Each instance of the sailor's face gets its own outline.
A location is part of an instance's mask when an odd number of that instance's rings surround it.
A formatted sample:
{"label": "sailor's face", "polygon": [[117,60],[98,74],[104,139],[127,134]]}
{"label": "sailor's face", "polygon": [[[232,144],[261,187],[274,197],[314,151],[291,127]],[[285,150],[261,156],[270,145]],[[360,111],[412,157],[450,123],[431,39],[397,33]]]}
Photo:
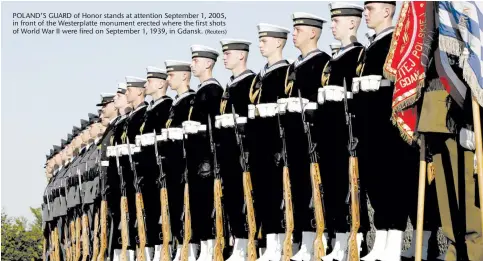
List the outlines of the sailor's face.
{"label": "sailor's face", "polygon": [[62,157],[60,152],[56,154],[54,158],[55,164],[60,166],[62,161],[62,160],[61,156]]}
{"label": "sailor's face", "polygon": [[364,17],[368,28],[373,29],[377,27],[378,25],[384,21],[384,6],[383,4],[373,3],[369,3],[371,4],[366,4],[364,7]]}
{"label": "sailor's face", "polygon": [[47,167],[50,171],[51,172],[55,163],[52,157],[47,163]]}
{"label": "sailor's face", "polygon": [[142,89],[137,87],[128,87],[126,93],[127,102],[130,103],[134,102],[137,98],[139,95],[140,97],[140,91],[141,93]]}
{"label": "sailor's face", "polygon": [[332,18],[331,26],[331,30],[333,35],[336,40],[340,40],[345,36],[349,34],[350,23],[350,19],[347,17],[336,17]]}
{"label": "sailor's face", "polygon": [[99,127],[97,123],[93,124],[92,124],[89,129],[89,133],[90,137],[94,137],[98,135],[99,131]]}
{"label": "sailor's face", "polygon": [[309,26],[297,25],[298,26],[294,26],[293,37],[293,42],[295,47],[299,47],[310,40],[310,35],[311,29]]}
{"label": "sailor's face", "polygon": [[167,80],[170,87],[171,85],[171,89],[176,90],[179,88],[182,82],[182,72],[173,72],[173,71],[168,73],[168,77]]}
{"label": "sailor's face", "polygon": [[259,40],[259,47],[261,55],[265,57],[269,57],[271,55],[276,51],[278,44],[278,39],[273,37],[261,37]]}
{"label": "sailor's face", "polygon": [[194,57],[191,62],[190,67],[192,72],[195,77],[199,77],[199,76],[202,71],[202,65],[204,62],[201,58],[197,57]]}
{"label": "sailor's face", "polygon": [[239,60],[239,51],[233,50],[228,50],[223,53],[224,64],[225,68],[230,70],[236,67],[237,64]]}
{"label": "sailor's face", "polygon": [[114,116],[116,112],[116,108],[114,104],[114,102],[111,102],[102,107],[101,114],[102,112],[102,117],[106,118],[110,118]]}
{"label": "sailor's face", "polygon": [[162,81],[164,81],[164,80],[156,78],[148,78],[144,86],[146,95],[151,95],[153,94],[162,87]]}
{"label": "sailor's face", "polygon": [[72,143],[70,144],[66,147],[66,157],[70,159],[72,157],[73,153],[73,145]]}
{"label": "sailor's face", "polygon": [[127,99],[125,94],[119,93],[117,93],[114,99],[114,105],[116,109],[121,109],[125,107],[126,107],[127,103]]}
{"label": "sailor's face", "polygon": [[109,125],[110,119],[106,117],[102,117],[101,120],[102,125],[105,127],[107,127]]}
{"label": "sailor's face", "polygon": [[81,135],[82,140],[85,144],[86,143],[88,142],[90,138],[89,131],[89,127],[83,131]]}

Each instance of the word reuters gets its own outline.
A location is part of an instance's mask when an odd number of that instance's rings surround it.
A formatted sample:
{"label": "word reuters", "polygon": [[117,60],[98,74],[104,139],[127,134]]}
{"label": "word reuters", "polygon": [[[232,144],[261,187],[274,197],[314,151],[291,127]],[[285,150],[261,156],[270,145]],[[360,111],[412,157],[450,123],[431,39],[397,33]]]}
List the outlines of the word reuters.
{"label": "word reuters", "polygon": [[13,18],[24,18],[22,19],[31,18],[36,18],[38,19],[43,18],[41,19],[48,18],[71,18],[74,16],[70,13],[13,13]]}

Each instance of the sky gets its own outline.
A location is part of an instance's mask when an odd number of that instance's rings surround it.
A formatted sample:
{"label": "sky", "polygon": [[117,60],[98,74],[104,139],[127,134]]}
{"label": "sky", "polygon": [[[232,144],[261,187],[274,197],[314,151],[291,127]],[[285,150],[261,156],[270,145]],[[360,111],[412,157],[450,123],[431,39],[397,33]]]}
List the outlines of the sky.
{"label": "sky", "polygon": [[[221,51],[220,40],[224,38],[240,38],[252,41],[248,61],[248,68],[258,72],[266,63],[258,49],[257,23],[268,23],[285,27],[293,31],[291,16],[292,12],[308,12],[330,21],[329,2],[318,1],[314,2],[131,2],[1,2],[1,181],[1,205],[9,215],[33,218],[28,207],[40,207],[43,191],[47,183],[44,170],[45,156],[54,145],[59,145],[75,125],[80,126],[80,119],[86,119],[88,113],[97,113],[95,105],[100,99],[100,92],[116,92],[117,83],[125,81],[125,76],[146,77],[146,66],[164,67],[164,60],[191,61],[190,46],[194,44],[205,45]],[[45,35],[25,35],[13,34],[12,18],[14,13],[22,12],[71,13],[83,12],[90,13],[198,13],[225,13],[227,35]],[[336,42],[331,33],[328,22],[323,29],[319,44],[320,49],[330,54],[330,44]],[[221,56],[214,69],[213,75],[224,87],[232,73],[224,68]],[[290,37],[283,53],[286,59],[296,59],[299,54]],[[365,35],[367,28],[363,20],[358,33],[358,40],[364,44],[368,42]],[[200,82],[193,77],[190,84],[194,90]],[[349,2],[362,5],[364,2]],[[402,3],[398,3],[397,14]]]}

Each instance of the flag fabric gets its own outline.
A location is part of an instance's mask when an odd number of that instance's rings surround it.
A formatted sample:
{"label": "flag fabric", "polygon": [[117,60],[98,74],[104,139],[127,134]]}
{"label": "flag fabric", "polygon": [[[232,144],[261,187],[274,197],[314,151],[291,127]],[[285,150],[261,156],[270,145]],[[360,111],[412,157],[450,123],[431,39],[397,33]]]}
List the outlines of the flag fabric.
{"label": "flag fabric", "polygon": [[[481,106],[483,106],[483,61],[482,57],[483,49],[483,32],[482,28],[483,24],[483,3],[472,1],[440,1],[438,5],[439,39],[439,45],[440,51],[459,57],[459,65],[462,70],[462,77],[470,88],[473,95]],[[458,84],[459,88],[448,90],[453,98],[460,106],[464,103],[460,100],[466,96],[466,89]]]}
{"label": "flag fabric", "polygon": [[392,106],[393,112],[391,121],[397,126],[401,133],[402,138],[412,145],[416,140],[415,132],[418,113],[415,104],[421,96],[421,90],[425,82],[425,72],[427,65],[427,55],[429,52],[425,46],[428,34],[426,33],[428,24],[433,24],[433,21],[426,21],[428,7],[433,7],[425,1],[405,1],[401,9],[391,43],[391,47],[384,66],[384,76],[389,79],[395,82]]}

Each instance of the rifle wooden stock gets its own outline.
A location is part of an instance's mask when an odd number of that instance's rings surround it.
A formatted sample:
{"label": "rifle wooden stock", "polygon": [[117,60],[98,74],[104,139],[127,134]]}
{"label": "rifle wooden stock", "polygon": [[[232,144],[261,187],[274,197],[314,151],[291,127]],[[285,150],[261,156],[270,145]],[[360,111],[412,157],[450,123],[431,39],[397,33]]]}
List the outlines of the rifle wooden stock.
{"label": "rifle wooden stock", "polygon": [[55,260],[54,258],[53,241],[53,236],[54,238],[53,233],[54,235],[53,229],[50,233],[49,244],[49,260]]}
{"label": "rifle wooden stock", "polygon": [[94,229],[93,234],[94,232],[93,245],[93,252],[92,256],[91,261],[96,261],[98,256],[99,250],[99,239],[98,235],[99,231],[99,213],[97,210],[94,219]]}
{"label": "rifle wooden stock", "polygon": [[75,258],[74,260],[77,261],[80,259],[81,253],[81,244],[80,246],[81,238],[81,218],[79,217],[76,218],[75,227],[76,247]]}
{"label": "rifle wooden stock", "polygon": [[46,261],[46,248],[47,242],[45,241],[47,241],[45,237],[44,237],[43,241],[43,245],[42,260],[45,261]]}
{"label": "rifle wooden stock", "polygon": [[143,212],[144,214],[144,208],[143,197],[141,193],[136,193],[136,197],[135,201],[136,207],[136,211],[138,230],[139,241],[138,252],[138,258],[137,260],[141,261],[145,261],[146,259],[144,249],[145,249],[146,241],[146,233]]}
{"label": "rifle wooden stock", "polygon": [[[70,247],[68,235],[68,229],[64,229],[64,241],[65,255],[65,259],[66,261],[70,261],[71,260],[70,255]],[[67,227],[68,226],[64,227],[67,228]]]}
{"label": "rifle wooden stock", "polygon": [[349,157],[349,174],[350,181],[351,213],[351,228],[349,240],[348,245],[348,261],[359,261],[359,251],[357,241],[357,234],[360,227],[360,213],[359,190],[359,184],[358,180],[359,178],[358,165],[358,161],[357,157]]}
{"label": "rifle wooden stock", "polygon": [[481,227],[483,228],[483,182],[483,143],[481,123],[480,116],[480,107],[475,97],[473,95],[472,101],[473,123],[474,127],[475,139],[475,153],[477,160],[477,168],[475,171],[478,177],[478,181],[480,209],[480,217]]}
{"label": "rifle wooden stock", "polygon": [[253,203],[252,192],[253,191],[252,187],[251,176],[250,172],[246,171],[243,174],[243,183],[244,195],[247,212],[248,234],[248,243],[247,248],[248,256],[247,261],[254,261],[257,259],[256,246],[255,248],[256,227],[255,212]]}
{"label": "rifle wooden stock", "polygon": [[184,193],[184,241],[182,247],[181,257],[181,261],[187,261],[188,259],[188,245],[191,239],[191,215],[190,211],[189,192],[189,187],[188,183],[185,184]]}
{"label": "rifle wooden stock", "polygon": [[418,196],[417,220],[416,229],[416,236],[415,257],[415,261],[422,261],[422,250],[423,234],[424,214],[425,196],[427,168],[426,155],[426,146],[425,139],[424,135],[421,135],[420,140],[421,143],[420,148],[420,166],[419,173]]}
{"label": "rifle wooden stock", "polygon": [[70,259],[73,261],[74,261],[75,255],[76,255],[75,242],[76,244],[75,237],[75,219],[72,219],[70,223],[70,235],[71,245],[71,249],[70,253],[71,255]]}
{"label": "rifle wooden stock", "polygon": [[107,201],[103,200],[101,201],[100,218],[100,246],[99,253],[97,257],[97,261],[104,261],[105,259],[105,255],[107,248]]}
{"label": "rifle wooden stock", "polygon": [[128,210],[128,206],[127,197],[123,196],[121,198],[121,238],[122,242],[120,258],[121,261],[127,261],[127,250],[129,238],[128,224],[127,215],[129,214]]}
{"label": "rifle wooden stock", "polygon": [[89,232],[88,219],[87,214],[84,214],[82,217],[82,261],[87,261],[87,259],[89,255],[89,238],[88,234]]}
{"label": "rifle wooden stock", "polygon": [[55,255],[55,259],[56,261],[60,261],[60,255],[59,238],[58,230],[57,226],[54,230],[54,239],[55,239],[54,243]]}
{"label": "rifle wooden stock", "polygon": [[223,261],[223,250],[225,246],[224,237],[224,228],[222,206],[222,194],[221,179],[214,179],[214,198],[215,210],[216,230],[216,234],[214,250],[214,261]]}
{"label": "rifle wooden stock", "polygon": [[323,210],[321,192],[320,194],[321,181],[320,172],[318,163],[311,163],[310,170],[312,189],[314,208],[314,213],[316,224],[316,237],[314,241],[314,256],[315,260],[319,260],[325,255],[325,251],[322,238],[325,227],[325,222]]}
{"label": "rifle wooden stock", "polygon": [[48,260],[53,260],[55,261],[55,248],[54,243],[55,245],[55,239],[54,230],[51,231],[51,235],[50,250],[51,248],[50,255],[50,259]]}
{"label": "rifle wooden stock", "polygon": [[293,209],[292,201],[291,184],[289,174],[289,169],[286,165],[283,168],[283,192],[285,208],[285,217],[286,229],[285,227],[286,236],[283,243],[283,257],[282,261],[289,261],[292,256],[292,236],[294,228],[294,224]]}
{"label": "rifle wooden stock", "polygon": [[169,246],[169,244],[171,236],[171,230],[168,212],[168,198],[167,189],[162,187],[160,191],[161,207],[162,228],[163,240],[163,250],[162,252],[161,261],[170,261]]}

